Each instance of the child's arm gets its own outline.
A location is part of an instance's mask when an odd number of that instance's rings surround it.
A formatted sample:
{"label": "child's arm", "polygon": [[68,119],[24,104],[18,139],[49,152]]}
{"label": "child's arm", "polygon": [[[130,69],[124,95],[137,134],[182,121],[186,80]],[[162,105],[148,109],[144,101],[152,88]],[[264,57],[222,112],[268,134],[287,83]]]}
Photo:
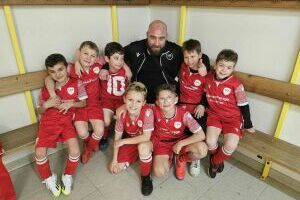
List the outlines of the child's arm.
{"label": "child's arm", "polygon": [[118,163],[117,159],[119,150],[119,146],[117,145],[118,141],[120,141],[122,137],[122,132],[115,131],[114,145],[113,152],[113,156],[110,166],[110,172],[113,173],[117,173],[119,171],[118,167]]}
{"label": "child's arm", "polygon": [[183,147],[188,145],[194,143],[202,141],[206,140],[205,139],[205,135],[202,129],[196,132],[191,136],[182,140],[181,140],[174,145],[173,147],[173,151],[175,154],[179,154],[182,148]]}
{"label": "child's arm", "polygon": [[51,99],[52,98],[60,98],[56,95],[55,90],[55,83],[54,81],[50,76],[49,74],[45,79],[45,86],[49,93]]}
{"label": "child's arm", "polygon": [[66,114],[70,108],[78,108],[85,107],[86,105],[86,101],[85,99],[77,102],[73,100],[70,100],[64,101],[58,106],[59,112],[63,112],[63,114]]}
{"label": "child's arm", "polygon": [[208,102],[206,97],[206,93],[204,92],[201,99],[200,104],[196,107],[194,111],[194,115],[197,119],[201,118],[204,114],[205,110],[208,106]]}
{"label": "child's arm", "polygon": [[149,141],[151,136],[152,130],[148,131],[143,131],[143,133],[142,134],[135,137],[127,138],[119,140],[116,145],[120,147],[121,146],[125,145],[126,144],[138,144],[144,142]]}
{"label": "child's arm", "polygon": [[56,98],[49,98],[49,99],[42,103],[40,103],[40,107],[38,107],[38,111],[40,114],[44,114],[46,110],[52,107],[54,107],[59,106],[60,102],[61,101]]}
{"label": "child's arm", "polygon": [[132,73],[131,69],[130,69],[126,63],[124,63],[123,67],[125,71],[125,75],[128,81],[130,82],[133,74]]}
{"label": "child's arm", "polygon": [[239,107],[241,111],[241,113],[243,117],[244,123],[244,127],[248,132],[253,133],[255,132],[255,130],[252,124],[251,118],[250,115],[250,111],[249,104],[243,106],[239,106]]}

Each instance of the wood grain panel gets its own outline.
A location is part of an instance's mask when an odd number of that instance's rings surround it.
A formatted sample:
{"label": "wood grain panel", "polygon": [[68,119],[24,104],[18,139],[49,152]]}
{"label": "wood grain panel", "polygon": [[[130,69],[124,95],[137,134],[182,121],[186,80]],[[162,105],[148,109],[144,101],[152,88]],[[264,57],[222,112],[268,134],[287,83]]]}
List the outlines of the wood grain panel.
{"label": "wood grain panel", "polygon": [[147,5],[149,4],[149,0],[0,0],[0,5]]}

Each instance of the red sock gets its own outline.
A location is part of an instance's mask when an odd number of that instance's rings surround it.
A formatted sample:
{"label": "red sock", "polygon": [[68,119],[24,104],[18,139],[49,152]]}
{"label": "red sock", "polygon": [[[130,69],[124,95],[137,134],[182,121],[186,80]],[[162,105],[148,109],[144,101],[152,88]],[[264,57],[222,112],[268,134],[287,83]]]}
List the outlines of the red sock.
{"label": "red sock", "polygon": [[146,176],[150,175],[151,171],[152,163],[152,155],[150,155],[150,157],[143,159],[145,158],[141,159],[140,157],[140,168],[141,176]]}
{"label": "red sock", "polygon": [[101,138],[101,137],[96,136],[94,133],[93,133],[91,137],[90,136],[87,144],[87,147],[90,151],[95,150],[98,146],[99,142]]}
{"label": "red sock", "polygon": [[[0,191],[0,199],[7,200],[16,200],[16,196],[13,185],[11,181],[10,176],[4,165],[2,161],[2,159],[1,155],[0,156]],[[1,154],[1,146],[0,147],[0,154]]]}
{"label": "red sock", "polygon": [[103,138],[108,138],[109,134],[109,127],[105,127],[104,130]]}
{"label": "red sock", "polygon": [[37,160],[36,158],[37,170],[42,180],[44,180],[51,176],[52,174],[49,163],[49,161],[46,156],[45,158],[44,158],[40,160]]}
{"label": "red sock", "polygon": [[70,155],[67,161],[65,170],[64,174],[73,175],[75,172],[79,163],[79,156],[77,157],[72,157]]}
{"label": "red sock", "polygon": [[216,154],[213,155],[212,159],[212,163],[215,165],[217,165],[221,163],[230,158],[232,154],[230,153],[228,153],[224,152],[224,146],[220,147],[219,147]]}

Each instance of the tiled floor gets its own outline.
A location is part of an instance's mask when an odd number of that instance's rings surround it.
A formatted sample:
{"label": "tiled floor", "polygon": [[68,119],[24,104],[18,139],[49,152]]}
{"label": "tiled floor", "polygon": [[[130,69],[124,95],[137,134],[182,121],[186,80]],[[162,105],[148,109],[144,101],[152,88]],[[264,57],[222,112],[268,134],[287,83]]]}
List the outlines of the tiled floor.
{"label": "tiled floor", "polygon": [[[139,167],[138,164],[133,165],[124,172],[118,175],[113,175],[109,173],[107,167],[112,154],[110,149],[105,155],[101,152],[96,153],[89,163],[85,165],[80,164],[75,177],[74,189],[69,197],[62,195],[56,199],[87,200],[135,200],[139,199],[158,200],[254,200],[283,200],[300,199],[299,193],[292,192],[277,183],[268,184],[259,180],[258,175],[238,162],[233,160],[226,162],[224,171],[214,179],[209,178],[206,174],[207,163],[206,159],[202,161],[202,170],[200,176],[193,178],[187,174],[185,181],[178,181],[173,174],[173,170],[170,171],[167,177],[159,179],[154,177],[154,192],[148,197],[143,197],[140,191]],[[42,200],[55,199],[40,181],[34,169],[33,163],[10,173],[16,189],[18,200]],[[62,173],[61,165],[66,157],[65,153],[57,153],[50,156],[50,159],[53,171],[59,174]]]}

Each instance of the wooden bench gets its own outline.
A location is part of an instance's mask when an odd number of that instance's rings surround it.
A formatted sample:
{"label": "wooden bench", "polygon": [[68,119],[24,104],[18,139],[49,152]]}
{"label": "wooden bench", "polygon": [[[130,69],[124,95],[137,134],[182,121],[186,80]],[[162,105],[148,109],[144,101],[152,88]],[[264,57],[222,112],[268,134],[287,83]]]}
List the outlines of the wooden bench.
{"label": "wooden bench", "polygon": [[[300,192],[300,147],[291,144],[267,134],[258,131],[254,134],[246,133],[237,150],[234,157],[249,166],[261,172],[265,162],[269,162],[272,163],[270,176],[279,181]],[[247,91],[288,102],[300,105],[300,86],[262,77],[252,75],[240,72],[236,72],[235,74],[243,83]],[[43,80],[46,75],[46,71],[39,71],[20,75],[0,78],[0,97],[35,89],[41,88],[43,85]],[[1,134],[0,135],[0,139],[6,152],[15,151],[23,147],[34,144],[38,128],[38,122],[24,127]]]}

